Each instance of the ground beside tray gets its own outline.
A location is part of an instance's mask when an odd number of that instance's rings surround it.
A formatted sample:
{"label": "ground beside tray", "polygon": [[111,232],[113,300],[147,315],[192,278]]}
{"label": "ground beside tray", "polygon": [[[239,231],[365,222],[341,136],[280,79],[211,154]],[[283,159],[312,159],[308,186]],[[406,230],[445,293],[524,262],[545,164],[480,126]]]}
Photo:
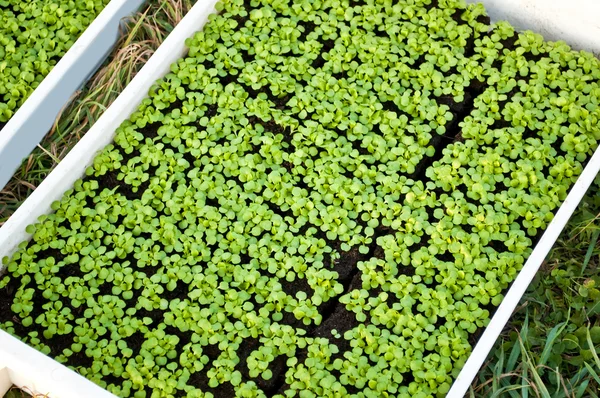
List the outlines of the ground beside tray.
{"label": "ground beside tray", "polygon": [[111,0],[71,1],[57,0],[50,2],[31,1],[27,2],[8,0],[3,2],[0,29],[3,39],[3,46],[0,50],[0,58],[3,62],[0,71],[0,83],[2,98],[0,102],[0,131],[18,109],[69,49],[88,26],[107,4]]}
{"label": "ground beside tray", "polygon": [[600,309],[598,305],[600,280],[599,270],[600,248],[597,244],[600,233],[599,216],[600,212],[599,179],[590,188],[528,290],[523,297],[517,310],[489,355],[485,364],[475,379],[469,396],[491,396],[502,392],[516,398],[529,394],[534,397],[538,391],[564,392],[566,396],[581,398],[596,396],[600,383],[600,363],[592,354],[600,351]]}
{"label": "ground beside tray", "polygon": [[33,396],[32,395],[20,389],[17,386],[13,386],[11,389],[4,394],[3,398],[30,398]]}

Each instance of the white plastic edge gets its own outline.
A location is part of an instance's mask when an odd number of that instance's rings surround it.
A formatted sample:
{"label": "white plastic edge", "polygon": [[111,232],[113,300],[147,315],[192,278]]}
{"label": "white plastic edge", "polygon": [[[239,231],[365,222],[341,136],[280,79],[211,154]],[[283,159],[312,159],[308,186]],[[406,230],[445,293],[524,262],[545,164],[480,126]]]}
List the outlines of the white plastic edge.
{"label": "white plastic edge", "polygon": [[2,347],[2,354],[0,358],[0,397],[14,384],[30,392],[50,397],[75,398],[87,397],[102,398],[114,398],[115,396],[72,370],[60,364],[51,358],[32,348],[6,333],[2,332],[0,336],[0,347]]}
{"label": "white plastic edge", "polygon": [[[172,32],[126,88],[66,157],[57,166],[13,215],[0,229],[0,259],[14,252],[19,242],[29,238],[24,226],[34,223],[39,216],[50,212],[52,202],[61,198],[66,190],[70,189],[76,180],[82,176],[98,152],[112,141],[116,129],[137,107],[148,94],[150,87],[170,70],[170,65],[187,52],[184,41],[202,28],[210,13],[214,11],[215,0],[199,0]],[[6,333],[0,329],[0,397],[10,388],[11,383],[35,393],[46,394],[51,398],[114,397],[114,396],[68,368]]]}
{"label": "white plastic edge", "polygon": [[67,104],[73,95],[83,84],[102,62],[119,37],[119,28],[121,19],[131,14],[140,7],[144,0],[111,0],[81,35],[13,116],[0,132],[0,189],[4,187],[21,164],[22,160],[26,158],[51,128],[63,106]]}
{"label": "white plastic edge", "polygon": [[[24,231],[26,226],[35,222],[38,216],[49,213],[51,202],[60,199],[65,191],[81,176],[98,151],[111,142],[116,127],[128,117],[146,95],[151,85],[168,71],[168,66],[185,53],[184,40],[200,28],[213,8],[214,0],[199,0],[142,70],[86,135],[7,222],[0,230],[0,258],[12,254],[19,243],[30,236]],[[448,398],[462,398],[466,392],[528,286],[554,243],[600,169],[600,151],[597,150],[573,187],[510,289],[448,393]],[[532,6],[537,5],[541,10],[543,5],[551,7],[559,4],[559,0],[482,0],[494,20],[505,19],[511,21],[527,11],[522,5]],[[545,38],[549,40],[561,39],[578,49],[598,51],[599,43],[594,43],[598,23],[590,24],[589,41],[577,38],[586,36],[580,33],[558,37],[546,34]],[[544,13],[530,15],[514,24],[518,27],[542,33],[543,21],[557,23],[565,16],[561,13]],[[588,7],[593,17],[600,8],[589,0],[570,0],[570,6]],[[0,355],[0,393],[2,393],[3,363]],[[15,344],[32,351],[27,345],[13,338]],[[505,4],[512,4],[514,11],[507,13]],[[0,330],[0,343],[6,333]],[[0,344],[0,354],[3,354],[3,344]],[[69,395],[49,395],[53,397],[61,397]],[[56,362],[38,353],[52,362]]]}
{"label": "white plastic edge", "polygon": [[538,270],[591,184],[600,170],[600,149],[597,149],[584,170],[574,185],[540,240],[537,244],[500,305],[479,340],[460,373],[454,382],[447,396],[449,398],[463,398],[499,336]]}
{"label": "white plastic edge", "polygon": [[483,3],[493,21],[504,20],[509,21],[513,27],[519,30],[531,30],[542,35],[545,40],[566,42],[573,48],[577,50],[586,50],[600,55],[600,2],[595,0],[466,0],[471,3],[479,2]]}
{"label": "white plastic edge", "polygon": [[[600,170],[600,149],[597,149],[537,244],[483,333],[448,393],[446,398],[463,398],[525,292],[568,221]],[[469,3],[482,2],[493,21],[506,20],[514,27],[520,30],[528,29],[541,34],[545,40],[563,40],[574,49],[585,50],[600,54],[600,2],[593,0],[468,0]]]}

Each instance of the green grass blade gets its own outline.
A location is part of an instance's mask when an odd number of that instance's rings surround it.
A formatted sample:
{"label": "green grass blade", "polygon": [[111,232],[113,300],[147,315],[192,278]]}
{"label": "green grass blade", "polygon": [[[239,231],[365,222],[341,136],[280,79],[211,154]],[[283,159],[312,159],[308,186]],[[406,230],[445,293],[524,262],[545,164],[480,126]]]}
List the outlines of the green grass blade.
{"label": "green grass blade", "polygon": [[504,365],[504,349],[501,345],[500,353],[498,357],[498,361],[496,363],[494,367],[494,376],[492,379],[492,386],[494,392],[500,388],[500,382],[502,381],[502,377],[501,376],[504,371],[503,367]]}
{"label": "green grass blade", "polygon": [[561,376],[559,371],[557,367],[554,371],[555,378],[556,390],[553,396],[558,398],[564,396],[564,394],[562,390],[561,380]]}
{"label": "green grass blade", "polygon": [[590,309],[586,311],[587,316],[590,317],[596,309],[600,304],[600,301],[597,301]]}
{"label": "green grass blade", "polygon": [[586,362],[584,364],[590,374],[599,385],[600,383],[600,378],[594,369]]}
{"label": "green grass blade", "polygon": [[511,386],[515,388],[514,389],[508,390],[508,392],[511,398],[520,398],[524,395],[520,395],[517,391],[518,390],[523,389],[523,386],[515,385],[517,386]]}
{"label": "green grass blade", "polygon": [[569,382],[571,386],[577,386],[587,375],[589,373],[587,369],[585,368],[581,368],[577,373]]}
{"label": "green grass blade", "polygon": [[523,375],[521,385],[523,389],[523,395],[522,393],[523,398],[528,398],[529,396],[529,389],[530,387],[527,381],[528,379],[528,373],[527,366],[523,366]]}
{"label": "green grass blade", "polygon": [[507,386],[497,390],[495,390],[493,394],[488,397],[491,398],[502,398],[506,392],[507,393],[512,397],[515,397],[520,398],[522,395],[517,394],[517,390],[521,390],[525,387],[518,385],[513,385],[511,386]]}
{"label": "green grass blade", "polygon": [[469,393],[469,398],[475,398],[475,394],[473,388],[470,388]]}
{"label": "green grass blade", "polygon": [[590,380],[588,379],[581,383],[575,392],[575,398],[583,398]]}
{"label": "green grass blade", "polygon": [[567,325],[569,319],[569,315],[567,315],[567,321],[561,323],[557,325],[552,329],[548,335],[542,354],[539,361],[539,365],[545,365],[548,359],[552,352],[556,339],[562,332]]}
{"label": "green grass blade", "polygon": [[506,372],[512,372],[515,368],[518,359],[521,353],[521,346],[518,344],[514,344],[507,362],[506,368]]}
{"label": "green grass blade", "polygon": [[523,398],[529,398],[529,389],[530,387],[528,381],[529,380],[528,373],[528,366],[526,366],[526,349],[523,342],[528,334],[529,311],[526,311],[525,317],[523,325],[518,339],[518,344],[520,347],[519,352],[521,353],[522,363],[522,380],[521,384],[523,388]]}
{"label": "green grass blade", "polygon": [[597,354],[596,351],[595,346],[591,338],[590,330],[589,327],[586,330],[586,337],[590,350],[597,366],[599,370],[600,368],[600,359]]}
{"label": "green grass blade", "polygon": [[582,263],[581,275],[583,275],[587,266],[588,265],[599,237],[600,235],[600,229],[599,229],[594,230],[594,231],[585,256],[583,264]]}
{"label": "green grass blade", "polygon": [[528,328],[529,316],[529,311],[527,311],[525,316],[525,320],[524,320],[520,335],[522,339],[525,339],[525,340],[522,341],[526,341],[526,336],[529,334]]}
{"label": "green grass blade", "polygon": [[550,394],[547,388],[541,378],[536,368],[527,352],[522,339],[519,339],[519,344],[521,344],[526,366],[523,367],[529,369],[527,370],[531,373],[537,389],[543,398],[551,398]]}

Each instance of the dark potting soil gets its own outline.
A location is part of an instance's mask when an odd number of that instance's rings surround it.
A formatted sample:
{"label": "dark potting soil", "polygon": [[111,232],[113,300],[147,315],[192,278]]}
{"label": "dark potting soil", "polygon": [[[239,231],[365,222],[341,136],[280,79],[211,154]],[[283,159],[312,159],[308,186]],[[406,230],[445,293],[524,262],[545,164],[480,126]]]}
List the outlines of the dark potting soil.
{"label": "dark potting soil", "polygon": [[20,281],[16,278],[11,278],[7,286],[0,288],[0,323],[11,321],[16,321],[20,323],[18,317],[14,316],[12,311],[11,306],[13,302],[14,296],[20,286]]}
{"label": "dark potting soil", "polygon": [[[373,245],[371,252],[365,255],[359,253],[356,247],[348,252],[339,251],[340,258],[333,262],[333,268],[339,275],[339,282],[344,285],[344,293],[319,306],[323,319],[320,325],[305,325],[291,314],[286,312],[281,323],[305,330],[308,336],[327,338],[338,347],[339,353],[334,356],[341,358],[345,352],[351,350],[350,342],[343,338],[344,332],[351,330],[358,325],[355,315],[347,310],[338,300],[340,296],[353,289],[361,289],[361,275],[356,265],[360,261],[366,260],[373,255],[382,258],[382,251],[377,245]],[[279,356],[268,366],[274,376],[269,380],[264,380],[261,376],[250,379],[245,359],[258,347],[258,340],[247,339],[238,350],[240,361],[238,367],[245,379],[255,381],[268,397],[289,389],[285,382],[285,374],[287,370],[286,357]],[[435,140],[436,154],[433,158],[424,158],[426,163],[419,168],[418,175],[424,177],[425,170],[436,160],[441,158],[441,149],[449,145],[460,132],[457,119],[461,120],[470,113],[474,97],[484,90],[474,88],[463,104],[454,104],[455,117],[447,133]],[[211,366],[207,365],[202,371],[194,373],[190,376],[189,384],[197,386],[204,391],[211,392],[218,397],[232,397],[236,394],[231,383],[223,383],[213,388],[208,385],[209,379],[206,372]],[[56,335],[48,341],[41,336],[43,329],[35,324],[27,329],[15,321],[15,330],[18,335],[26,335],[27,332],[38,331],[40,340],[52,348],[52,355],[59,354],[72,345],[72,337]],[[111,189],[118,187],[117,191],[132,200],[141,197],[145,187],[140,187],[137,192],[133,192],[130,186],[119,180],[116,171],[111,171],[97,179],[101,187]],[[14,293],[19,286],[17,278],[12,278],[7,287],[0,289],[0,322],[6,322],[12,314],[10,304]],[[311,289],[305,279],[297,278],[292,282],[281,280],[286,293],[292,296],[301,291],[310,294]],[[163,320],[162,310],[147,311],[142,309],[136,311],[136,317],[142,318],[148,317],[157,323]],[[165,291],[164,298],[171,300],[178,298],[184,300],[187,296],[187,289],[179,284],[173,291]],[[143,336],[135,334],[124,340],[134,353],[138,353],[143,342]],[[69,365],[76,367],[92,365],[83,352],[78,355],[71,356]],[[81,275],[81,271],[75,267],[63,267],[57,276],[65,278],[71,275]],[[64,257],[58,250],[48,249],[38,254],[41,257],[53,257],[58,261]],[[173,328],[167,332],[179,336],[181,348],[190,341],[190,336],[183,334]],[[39,290],[34,297],[34,316],[40,315],[43,302],[35,299],[41,297]],[[149,139],[157,136],[157,126],[148,126],[141,131]],[[213,361],[218,355],[219,351],[216,346],[208,346],[204,352]],[[265,128],[279,133],[283,129],[272,121],[264,124]],[[338,250],[342,242],[328,241],[329,245]],[[118,377],[104,380],[109,384],[119,384]],[[378,231],[373,238],[374,243],[379,236],[386,235],[388,231]],[[414,269],[407,267],[402,271],[408,275],[414,274]],[[440,258],[453,262],[453,257],[443,253]],[[359,392],[354,386],[345,386],[349,392]],[[335,329],[342,337],[337,339],[332,333]],[[482,329],[475,334],[472,342],[476,342],[476,336],[481,333]],[[410,380],[412,374],[405,374],[405,380]],[[123,154],[127,159],[135,156]],[[276,105],[285,107],[284,102]],[[259,306],[254,302],[256,311]],[[63,300],[64,306],[69,304]],[[310,189],[305,184],[304,189]],[[318,232],[325,238],[324,233]]]}

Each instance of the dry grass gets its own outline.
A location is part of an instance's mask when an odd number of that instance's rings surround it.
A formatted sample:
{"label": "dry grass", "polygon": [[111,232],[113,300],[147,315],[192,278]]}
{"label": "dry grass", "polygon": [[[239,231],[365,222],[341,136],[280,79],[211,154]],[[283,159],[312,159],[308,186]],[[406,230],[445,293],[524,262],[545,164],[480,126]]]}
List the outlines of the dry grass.
{"label": "dry grass", "polygon": [[598,308],[600,301],[600,247],[597,243],[600,236],[600,197],[596,194],[600,188],[596,183],[591,188],[560,237],[519,305],[471,387],[468,397],[506,397],[515,398],[526,397],[561,398],[597,398],[600,390],[600,359],[597,353],[600,348],[600,339],[597,328],[600,324],[600,312]]}
{"label": "dry grass", "polygon": [[17,386],[13,386],[4,396],[3,398],[48,398],[50,397],[46,394],[39,394],[33,393],[30,389],[26,388],[27,387],[21,389]]}
{"label": "dry grass", "polygon": [[52,128],[35,150],[23,162],[21,166],[0,194],[0,226],[4,223],[18,207],[92,126],[104,111],[118,96],[153,54],[166,37],[192,6],[195,1],[189,0],[152,1],[138,13],[127,21],[117,45],[108,59],[83,88],[76,93],[69,104],[63,109]]}

